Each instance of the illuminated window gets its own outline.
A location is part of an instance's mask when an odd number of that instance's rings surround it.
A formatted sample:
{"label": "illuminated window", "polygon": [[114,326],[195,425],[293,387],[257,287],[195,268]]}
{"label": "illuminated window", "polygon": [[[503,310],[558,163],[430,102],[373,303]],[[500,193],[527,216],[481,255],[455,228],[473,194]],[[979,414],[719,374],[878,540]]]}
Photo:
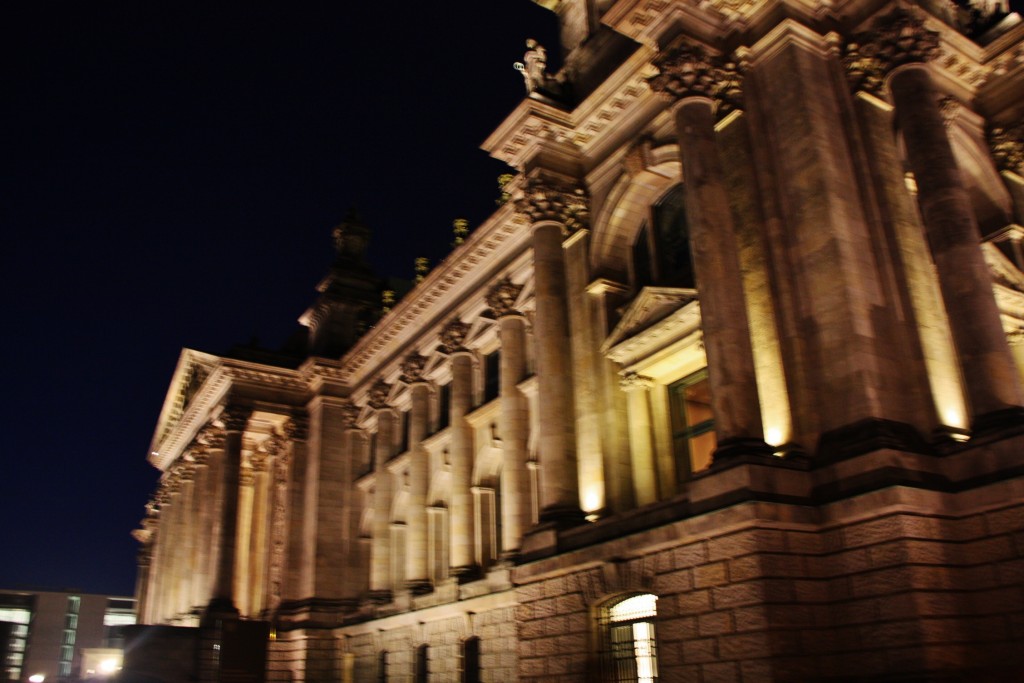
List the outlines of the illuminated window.
{"label": "illuminated window", "polygon": [[706,469],[711,463],[712,455],[716,445],[716,439],[707,370],[704,369],[673,384],[668,387],[671,409],[673,436],[673,451],[677,464],[677,470],[681,478],[685,479],[690,473]]}
{"label": "illuminated window", "polygon": [[641,594],[625,598],[605,607],[601,614],[602,659],[603,669],[602,682],[607,683],[653,683],[658,680],[655,629],[656,606],[657,596],[650,594]]}

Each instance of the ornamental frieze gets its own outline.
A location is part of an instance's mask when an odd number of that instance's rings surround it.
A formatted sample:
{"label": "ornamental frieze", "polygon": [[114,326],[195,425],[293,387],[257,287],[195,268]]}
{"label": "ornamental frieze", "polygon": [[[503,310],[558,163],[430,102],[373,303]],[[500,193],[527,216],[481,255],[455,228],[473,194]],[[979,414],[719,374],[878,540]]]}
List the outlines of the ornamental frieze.
{"label": "ornamental frieze", "polygon": [[496,318],[508,315],[513,315],[519,313],[515,308],[516,302],[524,286],[515,284],[507,277],[501,280],[492,287],[486,295],[485,300],[490,310],[491,315]]}
{"label": "ornamental frieze", "polygon": [[527,179],[513,200],[517,212],[523,215],[532,223],[543,221],[554,221],[562,224],[566,232],[571,234],[577,230],[589,227],[589,199],[583,187],[569,185],[550,178],[536,176]]}
{"label": "ornamental frieze", "polygon": [[742,106],[742,81],[737,62],[712,54],[697,44],[681,41],[659,53],[652,62],[658,73],[647,80],[648,84],[653,91],[673,100],[678,100],[688,97],[705,97],[717,102],[717,112],[719,116]]}
{"label": "ornamental frieze", "polygon": [[285,433],[290,440],[295,441],[304,441],[308,439],[309,425],[308,417],[302,416],[293,416],[284,426]]}

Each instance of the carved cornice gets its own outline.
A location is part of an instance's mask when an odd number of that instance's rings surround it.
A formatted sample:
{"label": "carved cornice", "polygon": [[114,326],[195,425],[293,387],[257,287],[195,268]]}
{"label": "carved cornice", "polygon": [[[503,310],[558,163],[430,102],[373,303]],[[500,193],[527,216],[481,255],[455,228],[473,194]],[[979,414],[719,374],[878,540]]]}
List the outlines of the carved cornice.
{"label": "carved cornice", "polygon": [[516,309],[515,304],[524,286],[512,282],[509,278],[505,277],[494,285],[487,293],[485,299],[491,314],[495,319],[508,315],[521,315]]}
{"label": "carved cornice", "polygon": [[512,197],[516,211],[522,215],[532,224],[543,221],[555,221],[562,224],[566,233],[570,234],[580,229],[589,227],[589,198],[584,188],[578,185],[573,186],[566,182],[538,174],[526,179],[521,189]]}
{"label": "carved cornice", "polygon": [[401,381],[407,384],[411,384],[423,381],[423,374],[426,366],[427,358],[417,353],[411,353],[405,357],[401,365]]}
{"label": "carved cornice", "polygon": [[678,101],[690,97],[704,97],[715,101],[717,115],[722,116],[742,106],[742,80],[737,63],[709,52],[703,46],[685,41],[678,41],[670,47],[659,53],[652,62],[658,73],[647,80],[652,90],[674,101]]}
{"label": "carved cornice", "polygon": [[465,323],[457,319],[448,323],[442,330],[439,336],[441,349],[446,353],[450,354],[460,351],[466,350],[464,345],[470,328],[469,324]]}

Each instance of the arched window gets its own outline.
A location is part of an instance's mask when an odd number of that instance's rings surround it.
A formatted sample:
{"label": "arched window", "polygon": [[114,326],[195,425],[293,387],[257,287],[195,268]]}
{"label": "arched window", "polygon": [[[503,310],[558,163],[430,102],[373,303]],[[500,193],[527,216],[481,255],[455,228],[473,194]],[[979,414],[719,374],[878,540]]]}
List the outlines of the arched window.
{"label": "arched window", "polygon": [[651,207],[650,220],[643,223],[632,246],[633,283],[636,288],[653,285],[658,286],[696,288],[690,243],[689,230],[684,199],[684,187],[680,184],[671,188]]}
{"label": "arched window", "polygon": [[658,680],[655,629],[656,606],[657,596],[650,594],[640,594],[625,598],[604,607],[601,613],[600,631],[602,642],[603,683],[653,683]]}
{"label": "arched window", "polygon": [[428,645],[422,644],[416,648],[415,659],[415,679],[416,683],[427,683],[429,678],[429,658]]}
{"label": "arched window", "polygon": [[480,660],[480,639],[474,636],[463,641],[462,648],[460,683],[480,683],[481,679]]}

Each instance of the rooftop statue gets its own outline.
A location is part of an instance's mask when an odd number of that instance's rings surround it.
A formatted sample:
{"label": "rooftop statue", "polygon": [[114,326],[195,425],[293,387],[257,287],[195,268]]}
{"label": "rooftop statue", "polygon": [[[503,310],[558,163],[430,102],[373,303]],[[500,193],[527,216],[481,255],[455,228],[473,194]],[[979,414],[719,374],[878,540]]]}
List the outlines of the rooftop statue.
{"label": "rooftop statue", "polygon": [[546,71],[547,67],[547,58],[546,49],[533,39],[528,39],[526,43],[527,49],[523,62],[517,62],[512,66],[523,75],[528,95],[535,92],[545,85],[549,77]]}

